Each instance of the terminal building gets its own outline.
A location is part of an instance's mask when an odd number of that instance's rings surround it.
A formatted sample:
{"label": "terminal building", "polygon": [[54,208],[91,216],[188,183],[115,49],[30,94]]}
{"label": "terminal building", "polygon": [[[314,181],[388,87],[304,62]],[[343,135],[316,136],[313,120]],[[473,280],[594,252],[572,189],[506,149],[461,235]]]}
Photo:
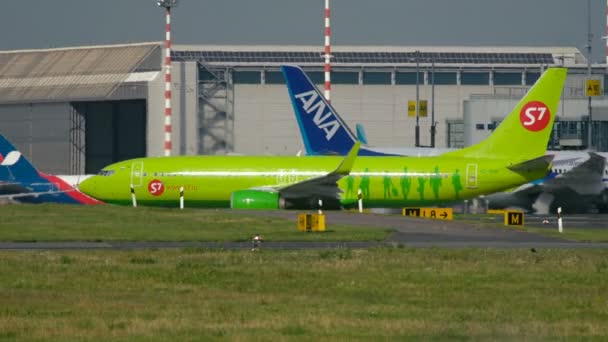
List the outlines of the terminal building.
{"label": "terminal building", "polygon": [[[595,64],[588,68],[587,61],[579,49],[568,47],[403,47],[344,46],[333,47],[332,70],[332,104],[348,124],[363,124],[370,144],[378,146],[414,146],[415,118],[408,115],[408,101],[418,99],[428,101],[427,115],[419,117],[421,145],[430,146],[430,129],[433,117],[437,128],[436,147],[461,147],[478,142],[494,129],[547,67],[564,65],[570,69],[555,125],[551,148],[608,150],[608,99],[605,95],[606,64]],[[95,173],[105,165],[121,160],[143,156],[162,156],[164,151],[165,93],[163,66],[164,47],[162,43],[134,44],[0,52],[0,131],[44,172],[68,174]],[[281,64],[295,64],[303,67],[313,81],[323,87],[323,51],[319,46],[236,46],[174,45],[172,49],[172,155],[218,154],[293,155],[304,149],[280,68]],[[591,101],[592,137],[588,136],[589,112],[585,84],[590,70],[592,79],[600,80],[602,93]]]}

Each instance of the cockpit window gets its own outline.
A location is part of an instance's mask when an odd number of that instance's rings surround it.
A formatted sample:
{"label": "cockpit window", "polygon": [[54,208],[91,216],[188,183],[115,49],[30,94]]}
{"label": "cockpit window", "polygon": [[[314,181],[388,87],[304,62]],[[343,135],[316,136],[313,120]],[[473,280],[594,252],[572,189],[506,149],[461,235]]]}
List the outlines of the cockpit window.
{"label": "cockpit window", "polygon": [[103,176],[110,176],[114,174],[116,172],[113,170],[101,170],[98,174],[98,175]]}

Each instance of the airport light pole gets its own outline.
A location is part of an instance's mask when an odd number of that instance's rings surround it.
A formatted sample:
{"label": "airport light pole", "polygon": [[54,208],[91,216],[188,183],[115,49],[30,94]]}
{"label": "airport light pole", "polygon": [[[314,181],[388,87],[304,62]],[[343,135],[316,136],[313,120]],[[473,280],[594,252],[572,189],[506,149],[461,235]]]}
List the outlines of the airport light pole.
{"label": "airport light pole", "polygon": [[435,96],[435,69],[434,58],[435,57],[431,56],[431,84],[432,82],[431,91],[431,116],[432,118],[430,134],[431,132],[431,148],[435,148],[435,137],[436,133],[435,114],[435,108],[434,104]]}
{"label": "airport light pole", "polygon": [[[553,140],[552,149],[559,149],[560,143],[559,145],[559,140],[560,128],[559,130],[560,125],[558,124],[556,125],[558,117],[557,118],[557,114],[556,117],[553,130],[552,129]],[[565,116],[565,102],[566,88],[565,86],[562,90],[561,101],[561,117],[564,118]],[[566,56],[562,55],[557,57],[557,59],[559,59],[561,63],[561,67],[564,68],[565,66],[565,57]]]}
{"label": "airport light pole", "polygon": [[416,49],[415,53],[416,57],[415,56],[416,62],[416,114],[415,137],[415,147],[420,147],[420,137],[419,114],[419,86],[420,82],[419,71],[419,57],[420,51]]}
{"label": "airport light pole", "polygon": [[[565,86],[563,90],[562,89],[561,104],[561,116],[564,117],[565,113],[564,114],[565,110]],[[565,66],[565,56],[563,55],[559,56],[556,58],[559,59],[561,63],[561,67],[564,68]]]}
{"label": "airport light pole", "polygon": [[172,151],[172,124],[171,120],[172,114],[171,96],[172,98],[171,85],[171,8],[177,6],[178,0],[157,0],[158,6],[165,8],[166,18],[166,28],[165,51],[164,67],[165,69],[165,114],[164,129],[165,133],[164,142],[164,156],[170,156]]}
{"label": "airport light pole", "polygon": [[[588,80],[592,79],[591,78],[592,72],[591,66],[592,50],[592,39],[593,35],[591,29],[591,1],[587,0],[588,27],[587,38],[587,46],[586,44],[587,52],[587,66]],[[587,149],[593,149],[592,132],[592,123],[593,125],[592,116],[592,97],[588,95],[588,125],[587,132],[588,130]]]}
{"label": "airport light pole", "polygon": [[606,64],[608,64],[608,0],[607,0],[606,5],[606,19],[605,36],[601,38],[604,40],[605,40]]}

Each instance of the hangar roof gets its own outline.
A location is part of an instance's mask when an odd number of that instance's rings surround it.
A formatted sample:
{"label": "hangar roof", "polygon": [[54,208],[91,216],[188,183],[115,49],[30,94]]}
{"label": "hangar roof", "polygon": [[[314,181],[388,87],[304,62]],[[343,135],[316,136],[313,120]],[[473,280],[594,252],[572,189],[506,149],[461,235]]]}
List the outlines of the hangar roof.
{"label": "hangar roof", "polygon": [[160,70],[161,43],[143,43],[137,44],[34,50],[4,51],[0,53],[0,102],[49,101],[107,98],[123,83],[130,80],[141,80],[143,75]]}
{"label": "hangar roof", "polygon": [[[127,98],[133,94],[144,94],[141,85],[155,78],[161,69],[163,42],[144,43],[31,50],[0,51],[0,103],[89,100],[94,99]],[[410,67],[417,63],[442,65],[448,68],[504,67],[511,68],[556,64],[570,66],[580,66],[586,64],[586,59],[576,47],[517,47],[407,46],[339,46],[332,47],[332,65],[339,67]],[[283,45],[173,45],[172,57],[173,61],[194,61],[214,66],[277,67],[282,64],[293,64],[318,67],[323,65],[323,52],[321,46]]]}
{"label": "hangar roof", "polygon": [[[563,59],[564,65],[583,64],[587,61],[577,48],[565,47],[475,47],[441,46],[418,46],[406,47],[384,46],[337,46],[332,48],[332,64],[348,66],[356,65],[367,66],[390,65],[411,65],[417,62],[450,65],[504,65],[508,66],[561,64]],[[172,56],[174,60],[194,60],[210,64],[247,65],[276,65],[288,63],[303,65],[319,65],[323,63],[323,52],[321,46],[248,46],[194,45],[174,45]]]}

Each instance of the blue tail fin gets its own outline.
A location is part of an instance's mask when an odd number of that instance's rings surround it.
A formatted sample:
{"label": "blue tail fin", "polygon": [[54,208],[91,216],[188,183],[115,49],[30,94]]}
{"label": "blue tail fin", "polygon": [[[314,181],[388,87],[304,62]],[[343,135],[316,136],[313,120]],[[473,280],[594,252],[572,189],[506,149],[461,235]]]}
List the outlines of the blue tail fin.
{"label": "blue tail fin", "polygon": [[286,81],[290,97],[301,133],[307,154],[312,155],[326,155],[331,154],[346,155],[356,142],[355,136],[340,117],[332,106],[327,102],[322,94],[304,72],[302,69],[296,66],[288,66],[284,65],[281,68]]}
{"label": "blue tail fin", "polygon": [[0,181],[17,181],[27,179],[32,179],[39,178],[39,173],[33,166],[4,136],[0,134]]}

